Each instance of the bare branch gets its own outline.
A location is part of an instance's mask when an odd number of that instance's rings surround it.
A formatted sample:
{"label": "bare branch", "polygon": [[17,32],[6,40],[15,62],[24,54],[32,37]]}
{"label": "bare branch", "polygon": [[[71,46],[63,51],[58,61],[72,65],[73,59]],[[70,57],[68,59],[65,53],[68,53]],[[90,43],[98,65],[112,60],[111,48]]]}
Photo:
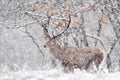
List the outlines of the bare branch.
{"label": "bare branch", "polygon": [[103,47],[106,52],[106,49],[102,41],[99,37],[93,35],[87,34],[85,35],[87,36],[98,40]]}
{"label": "bare branch", "polygon": [[101,0],[99,0],[92,5],[85,9],[84,9],[83,13],[84,11],[88,12],[95,9],[97,5],[101,3]]}
{"label": "bare branch", "polygon": [[[101,16],[98,22],[99,28],[98,26],[97,35],[99,38],[101,31],[102,27],[101,22],[102,19]],[[98,38],[95,42],[94,46],[97,46],[98,40]],[[103,14],[103,10],[101,10],[102,12]]]}
{"label": "bare branch", "polygon": [[[117,32],[116,26],[117,27],[119,28],[119,26],[114,24],[115,22],[111,19],[109,10],[108,10],[107,9],[106,7],[106,11],[108,11],[107,13],[107,14],[109,17],[110,22],[114,31],[115,35],[117,39],[115,40],[114,41],[111,46],[111,48],[109,52],[109,54],[111,54],[115,47],[117,42],[119,41],[120,37]],[[114,14],[115,20],[117,18],[114,13],[110,13],[113,14]],[[113,12],[114,12],[114,11],[113,10]]]}
{"label": "bare branch", "polygon": [[111,54],[115,47],[117,42],[118,42],[120,38],[119,36],[117,40],[114,40],[114,41],[111,46],[111,48],[109,52],[109,54]]}
{"label": "bare branch", "polygon": [[25,27],[26,31],[26,32],[30,38],[31,38],[33,43],[35,44],[39,51],[43,56],[44,58],[44,55],[41,49],[40,48],[40,47],[37,42],[36,42],[34,38],[30,33],[27,28],[28,27]]}
{"label": "bare branch", "polygon": [[84,37],[83,38],[85,46],[89,46],[86,35],[86,33],[84,27],[85,29],[84,24],[83,11],[81,17],[82,18],[82,22],[81,22],[80,26],[82,33],[82,34]]}
{"label": "bare branch", "polygon": [[32,23],[28,23],[26,24],[21,26],[17,26],[13,28],[11,28],[8,26],[5,28],[10,29],[17,29],[28,26],[29,25],[37,23],[38,22],[30,22]]}
{"label": "bare branch", "polygon": [[[45,22],[43,21],[48,20],[48,14],[47,16],[45,15],[38,14],[33,12],[28,12],[28,11],[25,13],[31,16],[43,17],[47,19],[45,19],[40,21],[41,22]],[[56,17],[58,16],[52,16],[49,18],[53,19],[66,20],[66,18]],[[67,18],[67,20],[68,20],[68,19]]]}

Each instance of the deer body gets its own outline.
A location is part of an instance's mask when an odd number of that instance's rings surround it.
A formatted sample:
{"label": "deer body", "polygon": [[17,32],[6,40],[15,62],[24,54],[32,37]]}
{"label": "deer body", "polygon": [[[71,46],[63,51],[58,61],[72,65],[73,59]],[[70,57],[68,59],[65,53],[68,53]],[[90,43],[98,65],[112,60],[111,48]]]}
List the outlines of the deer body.
{"label": "deer body", "polygon": [[81,68],[85,69],[88,69],[91,63],[92,64],[94,62],[97,68],[98,68],[104,57],[105,53],[102,52],[101,49],[97,48],[86,47],[84,48],[68,47],[62,47],[59,45],[54,43],[54,44],[52,43],[50,43],[47,45],[50,51],[50,52],[54,58],[59,60],[60,61],[61,61],[63,68],[64,66],[64,71],[66,72],[70,71],[74,71],[74,68],[78,68],[83,69]]}

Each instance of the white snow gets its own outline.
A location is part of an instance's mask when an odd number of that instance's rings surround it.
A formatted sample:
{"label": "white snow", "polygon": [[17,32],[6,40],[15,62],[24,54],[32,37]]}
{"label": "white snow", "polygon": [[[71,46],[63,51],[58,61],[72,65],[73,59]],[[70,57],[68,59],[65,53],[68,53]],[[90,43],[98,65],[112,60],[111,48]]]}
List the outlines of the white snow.
{"label": "white snow", "polygon": [[103,72],[95,73],[91,74],[93,73],[88,73],[84,71],[77,70],[76,69],[74,73],[65,73],[58,69],[53,69],[55,70],[48,70],[32,71],[26,71],[10,72],[1,72],[0,75],[0,80],[120,80],[119,75],[120,77],[120,72],[110,73]]}

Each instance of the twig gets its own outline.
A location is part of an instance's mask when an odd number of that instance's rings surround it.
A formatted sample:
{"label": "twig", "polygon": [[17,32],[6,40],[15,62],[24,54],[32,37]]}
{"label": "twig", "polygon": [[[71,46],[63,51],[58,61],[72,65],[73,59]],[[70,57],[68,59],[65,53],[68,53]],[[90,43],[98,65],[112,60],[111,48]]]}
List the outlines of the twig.
{"label": "twig", "polygon": [[5,28],[10,29],[17,29],[28,26],[29,25],[37,23],[38,22],[32,22],[21,26],[17,26],[13,28],[12,28],[8,26]]}
{"label": "twig", "polygon": [[115,40],[112,44],[111,48],[109,52],[109,54],[111,54],[115,47],[117,42],[119,41],[120,37],[118,37],[117,40]]}
{"label": "twig", "polygon": [[82,33],[84,37],[83,38],[85,46],[89,46],[86,35],[86,33],[84,27],[85,29],[84,24],[83,11],[81,17],[82,19],[82,21],[80,27],[81,25],[80,29],[81,28]]}
{"label": "twig", "polygon": [[[101,18],[102,20],[101,16],[99,20],[98,23],[99,21],[99,26],[97,32],[98,32],[97,35],[99,38],[101,31],[102,28],[101,23]],[[95,42],[94,46],[97,46],[98,40],[98,38]],[[101,10],[102,12],[103,15],[103,10]]]}
{"label": "twig", "polygon": [[35,44],[39,51],[43,56],[44,59],[44,55],[41,49],[40,48],[40,47],[37,43],[34,38],[29,32],[27,29],[27,27],[25,27],[26,31],[26,32],[30,38],[31,38],[33,43]]}
{"label": "twig", "polygon": [[92,5],[85,9],[84,12],[86,11],[87,12],[95,9],[97,5],[101,3],[101,0],[99,0]]}
{"label": "twig", "polygon": [[[120,37],[117,32],[116,30],[117,29],[115,28],[120,26],[115,26],[113,21],[112,21],[111,17],[109,17],[109,19],[113,29],[117,39],[113,42],[111,48],[109,52],[109,54],[111,54],[115,47],[117,42],[119,41]],[[108,12],[108,16],[110,16],[110,14],[109,15],[110,12]],[[106,7],[106,9],[107,9],[107,8]]]}
{"label": "twig", "polygon": [[[33,16],[41,17],[45,17],[47,21],[48,17],[47,19],[48,16],[39,14],[32,12],[28,12],[28,11],[24,14],[27,14]],[[69,19],[59,17],[55,16],[51,16],[51,19],[54,19],[65,20],[69,21]]]}
{"label": "twig", "polygon": [[99,37],[93,35],[87,34],[85,35],[87,36],[98,40],[103,47],[106,52],[106,49],[102,41]]}

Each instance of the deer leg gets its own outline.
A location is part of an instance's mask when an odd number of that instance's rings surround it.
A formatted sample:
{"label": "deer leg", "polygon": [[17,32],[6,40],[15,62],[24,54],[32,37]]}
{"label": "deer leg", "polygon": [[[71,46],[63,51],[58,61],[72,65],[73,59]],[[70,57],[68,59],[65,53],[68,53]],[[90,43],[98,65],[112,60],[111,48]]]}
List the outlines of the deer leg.
{"label": "deer leg", "polygon": [[74,70],[72,65],[68,63],[63,62],[62,65],[64,67],[64,71],[65,73],[72,72],[74,73]]}
{"label": "deer leg", "polygon": [[64,67],[63,71],[66,73],[70,72],[69,71],[69,67],[68,69],[67,63],[63,62],[62,61],[62,66]]}
{"label": "deer leg", "polygon": [[75,73],[74,72],[74,67],[73,69],[72,65],[66,65],[68,66],[64,67],[64,72],[68,73],[69,72]]}
{"label": "deer leg", "polygon": [[68,67],[64,67],[64,72],[66,73],[70,72],[74,73],[74,71],[73,67],[66,66]]}
{"label": "deer leg", "polygon": [[94,60],[90,60],[90,62],[89,60],[86,66],[85,64],[85,69],[88,70],[93,61]]}
{"label": "deer leg", "polygon": [[74,69],[72,65],[67,66],[69,67],[69,71],[73,73],[74,73]]}
{"label": "deer leg", "polygon": [[99,54],[98,53],[95,57],[95,61],[94,59],[95,63],[96,66],[98,71],[99,66],[101,63],[103,59],[103,57]]}
{"label": "deer leg", "polygon": [[86,61],[86,64],[84,64],[84,69],[88,72],[92,72],[90,71],[95,72],[97,71],[97,68],[95,62],[95,58],[91,58],[90,60]]}
{"label": "deer leg", "polygon": [[69,68],[68,67],[64,67],[64,72],[67,73],[69,72]]}
{"label": "deer leg", "polygon": [[64,68],[64,72],[67,73],[71,72],[74,73],[74,71],[73,67],[67,66],[65,67]]}
{"label": "deer leg", "polygon": [[101,71],[105,68],[103,67],[107,67],[106,66],[107,55],[106,55],[103,57],[102,55],[102,59],[98,67],[98,70]]}

